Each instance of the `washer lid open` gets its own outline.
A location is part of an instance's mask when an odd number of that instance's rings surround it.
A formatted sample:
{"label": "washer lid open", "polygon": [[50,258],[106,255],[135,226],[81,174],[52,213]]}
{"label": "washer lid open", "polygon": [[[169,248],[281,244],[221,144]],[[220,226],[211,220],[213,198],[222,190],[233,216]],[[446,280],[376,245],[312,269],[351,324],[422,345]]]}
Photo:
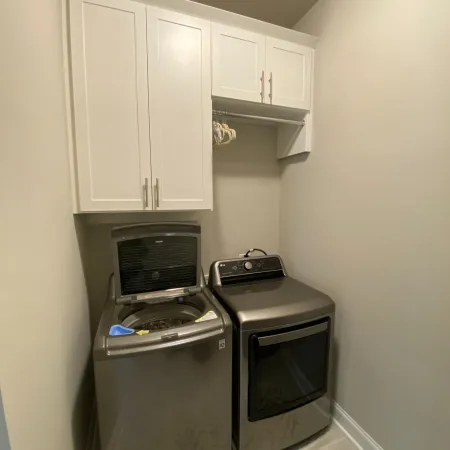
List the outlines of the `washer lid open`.
{"label": "washer lid open", "polygon": [[177,223],[153,223],[116,228],[112,230],[113,256],[116,299],[116,303],[123,304],[139,302],[160,303],[177,297],[195,294],[201,291],[202,279],[202,271],[200,261],[200,226],[195,224]]}

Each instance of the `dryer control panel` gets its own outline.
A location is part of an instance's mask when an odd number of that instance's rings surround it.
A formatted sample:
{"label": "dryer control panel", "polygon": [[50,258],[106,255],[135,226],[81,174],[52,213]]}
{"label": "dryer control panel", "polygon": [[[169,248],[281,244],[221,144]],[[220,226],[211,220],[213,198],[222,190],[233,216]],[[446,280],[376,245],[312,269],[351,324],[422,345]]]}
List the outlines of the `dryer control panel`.
{"label": "dryer control panel", "polygon": [[271,255],[269,256],[247,257],[243,258],[217,261],[212,264],[210,271],[210,282],[214,285],[222,285],[254,280],[259,280],[286,276],[283,263],[281,259],[278,255]]}

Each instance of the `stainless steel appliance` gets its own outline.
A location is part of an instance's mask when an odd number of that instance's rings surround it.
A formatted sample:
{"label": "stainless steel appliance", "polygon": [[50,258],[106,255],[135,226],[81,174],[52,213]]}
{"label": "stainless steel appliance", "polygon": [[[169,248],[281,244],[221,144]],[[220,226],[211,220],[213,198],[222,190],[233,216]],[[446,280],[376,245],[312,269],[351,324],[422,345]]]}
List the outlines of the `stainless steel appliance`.
{"label": "stainless steel appliance", "polygon": [[232,323],[227,313],[205,285],[199,261],[200,251],[200,226],[188,224],[171,223],[134,226],[115,229],[112,233],[114,264],[114,275],[111,279],[109,293],[94,342],[94,364],[100,435],[102,450],[140,450],[144,449],[173,450],[187,449],[206,450],[231,450],[231,354]]}
{"label": "stainless steel appliance", "polygon": [[301,442],[329,425],[331,420],[330,409],[330,367],[335,305],[328,296],[288,276],[280,256],[273,255],[218,261],[212,264],[210,271],[210,287],[226,308],[233,320],[233,437],[235,447],[239,450],[280,450]]}

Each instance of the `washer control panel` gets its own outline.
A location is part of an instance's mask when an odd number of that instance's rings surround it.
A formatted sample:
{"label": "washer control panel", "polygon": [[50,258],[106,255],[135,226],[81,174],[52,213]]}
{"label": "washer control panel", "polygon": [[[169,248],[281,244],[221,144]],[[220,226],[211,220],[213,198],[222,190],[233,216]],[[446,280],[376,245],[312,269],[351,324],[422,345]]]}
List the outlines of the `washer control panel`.
{"label": "washer control panel", "polygon": [[265,256],[263,257],[253,257],[219,261],[214,264],[217,271],[216,276],[218,276],[222,283],[225,281],[231,282],[246,279],[257,279],[272,278],[275,276],[285,276],[283,265],[280,256]]}

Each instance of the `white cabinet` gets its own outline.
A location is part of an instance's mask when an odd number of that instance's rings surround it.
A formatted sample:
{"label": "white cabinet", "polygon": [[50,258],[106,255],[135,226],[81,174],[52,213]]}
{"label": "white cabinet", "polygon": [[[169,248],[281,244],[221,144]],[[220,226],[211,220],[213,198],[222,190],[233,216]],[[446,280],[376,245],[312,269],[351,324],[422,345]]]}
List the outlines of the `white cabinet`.
{"label": "white cabinet", "polygon": [[260,102],[264,101],[263,81],[265,66],[265,36],[236,28],[212,23],[212,60],[213,80],[212,95],[220,97],[224,97],[255,102]]}
{"label": "white cabinet", "polygon": [[266,67],[269,86],[269,98],[270,104],[281,106],[306,110],[310,110],[311,86],[312,54],[312,49],[304,46],[268,37],[266,40]]}
{"label": "white cabinet", "polygon": [[148,6],[147,15],[149,92],[151,151],[152,174],[154,183],[154,209],[169,210],[212,209],[212,130],[211,123],[212,111],[211,88],[210,29],[210,22],[174,12]]}
{"label": "white cabinet", "polygon": [[213,82],[212,94],[217,97],[221,97],[305,110],[310,110],[312,60],[313,56],[313,49],[301,45],[218,24],[212,24],[212,60]]}
{"label": "white cabinet", "polygon": [[151,178],[148,103],[146,37],[146,6],[134,2],[121,0],[70,1],[70,20],[73,88],[78,196],[80,211],[104,211],[141,210],[145,208],[144,183]]}
{"label": "white cabinet", "polygon": [[[195,210],[212,208],[212,95],[219,98],[244,100],[241,104],[252,108],[257,104],[266,111],[273,105],[310,111],[313,49],[230,26],[214,24],[207,20],[129,0],[70,0],[70,47],[72,83],[72,113],[74,121],[75,153],[72,157],[75,175],[74,184],[78,212],[164,210]],[[279,141],[284,145],[281,155],[292,154],[291,138]],[[179,4],[188,12],[188,6]]]}
{"label": "white cabinet", "polygon": [[210,22],[126,0],[71,0],[70,5],[70,28],[72,65],[73,105],[75,136],[76,187],[79,212],[114,211],[212,209],[212,174]]}

